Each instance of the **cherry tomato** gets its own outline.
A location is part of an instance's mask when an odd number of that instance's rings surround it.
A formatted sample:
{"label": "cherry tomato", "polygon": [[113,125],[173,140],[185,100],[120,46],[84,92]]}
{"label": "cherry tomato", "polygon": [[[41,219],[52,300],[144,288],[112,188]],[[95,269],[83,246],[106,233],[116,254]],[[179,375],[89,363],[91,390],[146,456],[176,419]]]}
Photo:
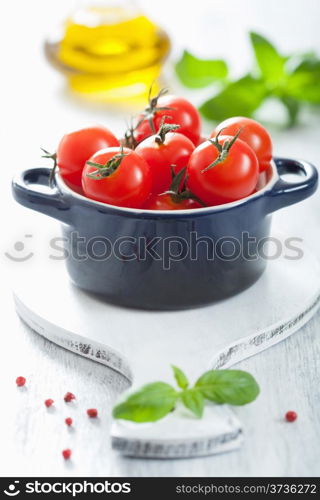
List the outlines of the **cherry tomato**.
{"label": "cherry tomato", "polygon": [[177,173],[173,173],[171,183],[168,190],[164,193],[152,195],[147,201],[144,207],[149,210],[181,210],[199,208],[203,206],[202,200],[195,199],[194,194],[186,189],[186,167],[184,167]]}
{"label": "cherry tomato", "polygon": [[59,167],[60,173],[63,178],[70,187],[78,192],[81,192],[81,183],[82,171],[86,161],[95,153],[102,149],[115,146],[119,146],[119,141],[107,128],[96,126],[75,131],[68,134],[64,135],[59,144],[57,151],[57,163]]}
{"label": "cherry tomato", "polygon": [[213,132],[212,131],[211,137],[215,137],[219,131],[226,135],[234,136],[241,128],[239,138],[250,146],[256,154],[259,164],[259,170],[261,172],[269,168],[272,157],[272,143],[270,135],[264,127],[253,119],[242,117],[234,117],[226,120],[219,124]]}
{"label": "cherry tomato", "polygon": [[[229,136],[219,136],[216,140],[224,153],[219,153],[218,147],[209,141],[203,143],[195,149],[190,158],[187,170],[187,186],[193,194],[199,198],[206,204],[211,206],[234,201],[245,197],[249,195],[254,191],[258,178],[258,161],[256,155],[248,145],[238,138]],[[215,161],[217,163],[212,166]]]}
{"label": "cherry tomato", "polygon": [[93,155],[84,167],[82,175],[82,187],[85,195],[89,198],[102,202],[118,206],[136,208],[140,208],[146,201],[150,194],[152,180],[149,165],[133,151],[127,148],[112,147],[102,150]]}
{"label": "cherry tomato", "polygon": [[[135,131],[135,138],[138,143],[147,137],[154,134],[159,128],[164,116],[167,123],[176,124],[180,125],[179,133],[188,137],[196,146],[199,140],[201,125],[200,116],[196,108],[186,99],[172,95],[164,95],[160,91],[160,94],[150,100],[149,105],[144,112],[138,118],[138,125]],[[150,122],[154,125],[152,129]]]}
{"label": "cherry tomato", "polygon": [[207,140],[207,138],[203,136],[200,136],[200,137],[196,146],[198,146]]}
{"label": "cherry tomato", "polygon": [[203,207],[196,201],[192,199],[184,199],[175,201],[173,197],[169,194],[159,194],[153,196],[148,200],[144,206],[145,209],[152,210],[180,210],[201,208]]}
{"label": "cherry tomato", "polygon": [[153,135],[147,138],[140,143],[134,151],[149,164],[153,180],[152,187],[152,193],[157,194],[162,193],[169,188],[172,178],[171,166],[174,166],[174,172],[177,173],[183,168],[187,166],[191,154],[195,148],[194,144],[185,136],[179,133],[169,132],[174,127],[165,123],[161,126],[157,135]]}

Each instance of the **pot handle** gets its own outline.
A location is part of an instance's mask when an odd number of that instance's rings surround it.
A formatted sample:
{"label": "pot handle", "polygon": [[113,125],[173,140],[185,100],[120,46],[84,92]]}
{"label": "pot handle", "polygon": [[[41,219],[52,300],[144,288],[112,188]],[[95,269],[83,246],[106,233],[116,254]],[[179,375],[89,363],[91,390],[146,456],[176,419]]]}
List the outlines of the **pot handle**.
{"label": "pot handle", "polygon": [[[15,200],[22,205],[33,210],[37,211],[59,220],[59,221],[70,224],[70,205],[65,198],[65,197],[55,184],[49,187],[49,181],[51,170],[51,168],[45,167],[26,169],[15,176],[12,182],[12,190]],[[47,192],[38,188],[40,186],[47,186]]]}
{"label": "pot handle", "polygon": [[[305,161],[282,158],[274,158],[279,176],[278,180],[272,188],[265,193],[268,199],[267,209],[269,213],[289,205],[294,204],[310,196],[316,191],[318,183],[318,171],[313,165]],[[292,174],[296,176],[296,182],[288,182],[280,177],[284,174]]]}

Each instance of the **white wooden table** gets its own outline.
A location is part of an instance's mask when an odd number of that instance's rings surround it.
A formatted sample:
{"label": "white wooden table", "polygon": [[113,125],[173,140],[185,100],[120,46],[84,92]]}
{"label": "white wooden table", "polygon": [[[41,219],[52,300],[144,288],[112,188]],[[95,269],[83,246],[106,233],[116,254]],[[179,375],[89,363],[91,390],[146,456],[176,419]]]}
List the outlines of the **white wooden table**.
{"label": "white wooden table", "polygon": [[[10,323],[6,322],[4,334],[10,335],[10,340],[5,343],[2,362],[5,369],[2,376],[3,402],[0,420],[2,432],[1,441],[1,475],[29,475],[46,476],[61,475],[112,476],[248,476],[262,475],[276,476],[319,475],[319,393],[318,389],[320,349],[318,330],[320,317],[319,313],[300,331],[287,340],[269,350],[237,365],[254,374],[261,386],[261,394],[255,403],[236,410],[244,425],[245,437],[244,446],[238,451],[206,458],[168,461],[127,459],[119,456],[110,449],[110,414],[114,399],[129,385],[122,376],[107,368],[64,350],[38,336],[13,316]],[[283,421],[283,415],[289,409],[295,409],[299,415],[298,421],[291,425]],[[27,377],[27,390],[16,389],[14,381],[16,376],[21,374]],[[98,421],[89,420],[84,412],[89,406],[98,408],[100,417]],[[60,450],[69,446],[73,451],[73,460],[69,464],[63,461]],[[77,396],[77,401],[68,405],[63,401],[63,395],[70,390]],[[50,396],[56,401],[54,411],[47,410],[42,402]],[[70,415],[74,420],[74,432],[65,426],[63,419]]]}
{"label": "white wooden table", "polygon": [[[13,204],[9,192],[9,183],[14,169],[38,164],[38,146],[53,148],[64,131],[96,121],[113,122],[116,129],[121,130],[122,118],[113,114],[109,110],[88,106],[79,106],[59,90],[61,83],[60,78],[42,60],[40,43],[51,12],[42,2],[35,0],[27,4],[37,12],[25,43],[25,57],[21,58],[19,44],[13,45],[11,53],[4,56],[13,77],[3,82],[2,105],[6,118],[1,125],[1,142],[6,145],[2,155],[1,210],[3,217],[3,235],[1,243],[1,279],[2,342],[0,372],[2,399],[0,418],[0,475],[65,475],[106,476],[303,476],[319,474],[320,414],[319,380],[320,376],[320,312],[303,329],[287,340],[269,350],[237,365],[254,374],[261,386],[261,395],[255,403],[236,410],[245,427],[245,443],[239,451],[201,459],[166,461],[127,459],[119,456],[110,449],[111,408],[116,398],[129,384],[123,377],[109,369],[66,351],[45,340],[23,325],[14,313],[7,275],[11,268],[4,251],[12,251],[14,243],[33,230],[33,221],[26,210]],[[303,237],[320,258],[320,191],[312,199],[277,214],[279,225],[292,235]],[[319,133],[319,117],[304,116],[305,122],[311,120],[312,126],[304,125],[290,132],[272,129],[277,155],[305,158],[320,166]],[[32,242],[33,248],[40,248],[46,233],[46,218],[36,214],[38,224]],[[21,14],[17,22],[17,29],[22,37],[26,32],[27,5],[18,1]],[[283,414],[290,409],[297,411],[300,418],[293,424],[284,423]],[[85,411],[88,407],[98,407],[100,416],[98,421],[88,420]],[[26,375],[28,382],[26,390],[17,389],[14,382],[17,375]],[[76,393],[77,401],[67,406],[62,399],[66,390]],[[62,461],[61,450],[67,447],[73,448],[73,459],[69,462]],[[305,43],[312,43],[312,31],[303,23],[299,37],[306,33]],[[55,409],[47,411],[42,401],[51,396],[56,401]],[[65,428],[64,419],[68,415],[74,419],[74,430]],[[13,5],[7,5],[7,16],[13,15]],[[265,22],[255,13],[258,27]],[[19,110],[19,121],[12,109]],[[8,33],[4,22],[2,35]],[[314,28],[314,37],[318,36]]]}

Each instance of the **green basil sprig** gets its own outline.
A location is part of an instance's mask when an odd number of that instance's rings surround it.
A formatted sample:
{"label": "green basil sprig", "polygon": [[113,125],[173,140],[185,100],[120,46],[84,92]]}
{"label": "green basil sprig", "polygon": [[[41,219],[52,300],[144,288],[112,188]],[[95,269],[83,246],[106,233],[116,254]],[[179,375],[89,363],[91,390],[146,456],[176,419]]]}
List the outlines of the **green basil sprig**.
{"label": "green basil sprig", "polygon": [[185,50],[180,61],[177,62],[175,68],[177,74],[184,85],[190,88],[199,88],[204,87],[218,80],[226,78],[228,73],[228,68],[226,62],[222,60],[209,60],[199,59],[189,52]]}
{"label": "green basil sprig", "polygon": [[113,410],[113,418],[122,419],[140,423],[145,422],[154,422],[166,416],[169,412],[173,411],[178,401],[179,401],[197,417],[202,418],[206,399],[218,404],[242,405],[247,404],[255,400],[260,391],[258,384],[252,375],[247,372],[239,370],[211,370],[204,373],[191,388],[187,376],[179,367],[172,366],[174,376],[179,389],[176,389],[169,384],[162,382],[156,382],[148,384],[129,396],[126,400],[115,406]]}
{"label": "green basil sprig", "polygon": [[[185,51],[175,67],[177,75],[183,84],[190,88],[197,88],[204,87],[215,83],[215,94],[200,106],[200,111],[204,117],[210,120],[221,121],[232,116],[240,115],[252,117],[265,100],[270,98],[278,100],[287,109],[288,119],[288,125],[293,126],[297,121],[300,109],[304,104],[315,105],[320,105],[320,59],[313,53],[283,55],[264,37],[257,33],[250,32],[250,40],[254,56],[253,66],[251,72],[234,81],[228,77],[228,66],[223,60],[206,60],[198,58],[189,52]],[[220,88],[216,89],[218,82]]]}

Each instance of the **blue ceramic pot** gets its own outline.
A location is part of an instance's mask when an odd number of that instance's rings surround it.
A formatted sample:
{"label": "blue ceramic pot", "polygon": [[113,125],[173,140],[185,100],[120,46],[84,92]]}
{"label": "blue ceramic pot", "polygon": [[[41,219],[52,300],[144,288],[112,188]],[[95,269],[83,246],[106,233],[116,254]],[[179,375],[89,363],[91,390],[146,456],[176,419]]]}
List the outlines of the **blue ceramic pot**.
{"label": "blue ceramic pot", "polygon": [[[20,204],[62,221],[62,230],[68,255],[66,263],[71,280],[82,289],[104,296],[107,301],[120,305],[148,309],[176,309],[193,307],[210,303],[238,293],[251,285],[260,277],[266,267],[265,242],[269,235],[272,212],[302,200],[310,195],[316,190],[318,179],[317,169],[307,162],[276,158],[263,182],[265,187],[245,199],[229,204],[192,210],[174,211],[148,211],[116,207],[93,201],[72,191],[57,173],[54,187],[46,193],[38,185],[48,185],[50,168],[35,168],[24,171],[13,182],[13,195]],[[295,174],[294,182],[287,182],[280,176],[287,173]]]}

